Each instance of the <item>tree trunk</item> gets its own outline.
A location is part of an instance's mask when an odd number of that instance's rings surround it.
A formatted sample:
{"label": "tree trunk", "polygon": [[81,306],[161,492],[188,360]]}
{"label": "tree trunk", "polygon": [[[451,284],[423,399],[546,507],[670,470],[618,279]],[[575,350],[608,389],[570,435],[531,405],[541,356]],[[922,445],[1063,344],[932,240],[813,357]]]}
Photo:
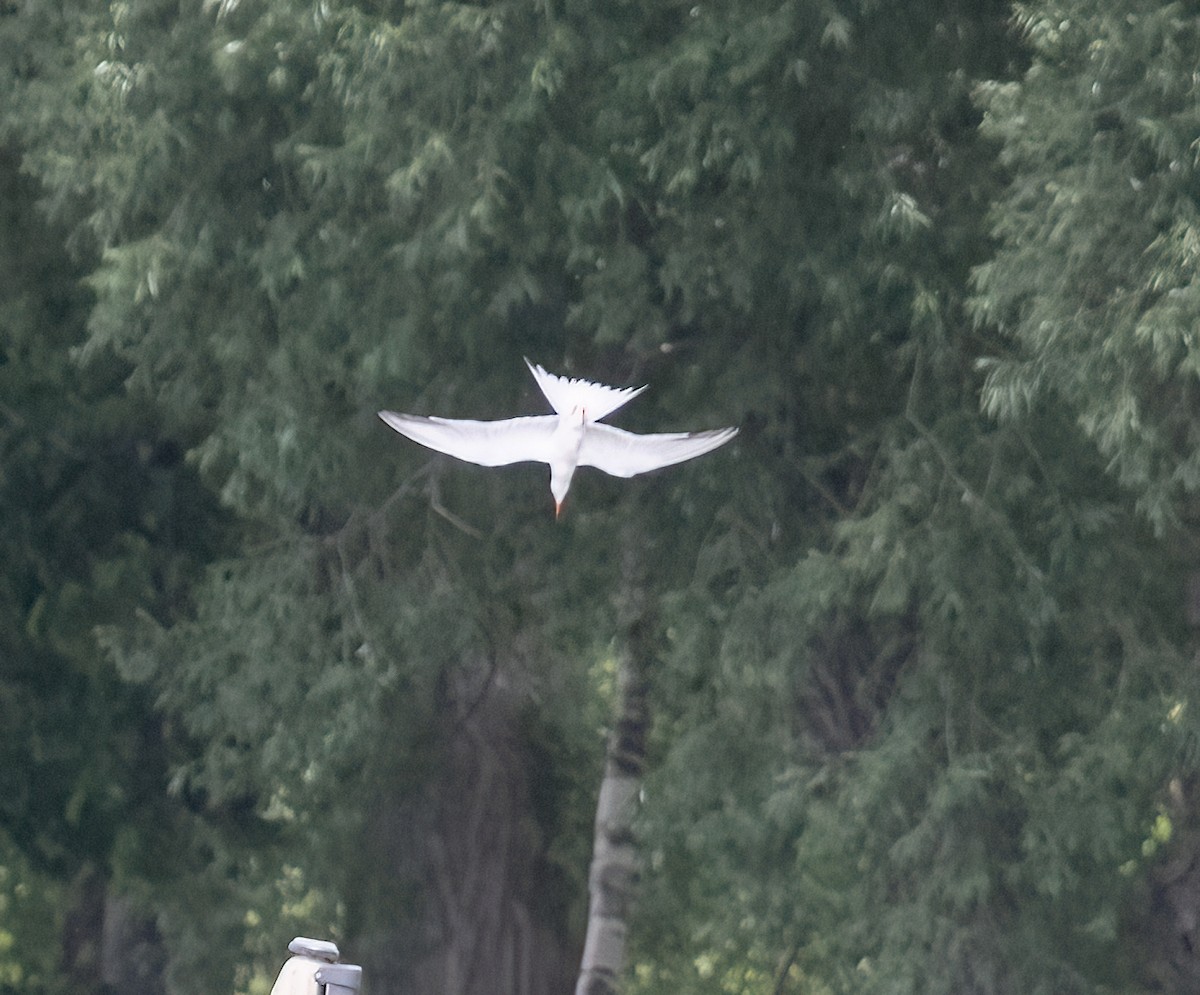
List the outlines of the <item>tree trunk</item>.
{"label": "tree trunk", "polygon": [[593,857],[589,875],[589,916],[583,956],[575,991],[576,995],[609,995],[617,992],[624,967],[628,924],[637,885],[638,863],[633,821],[645,760],[645,743],[649,720],[647,676],[652,625],[637,547],[627,539],[625,546],[626,593],[624,606],[625,649],[619,664],[617,717],[608,744],[604,777],[599,794],[595,823]]}
{"label": "tree trunk", "polygon": [[358,857],[363,871],[353,890],[350,927],[344,949],[362,964],[372,995],[409,995],[423,991],[451,995],[560,995],[569,989],[579,949],[566,930],[564,883],[547,859],[550,839],[538,822],[531,792],[540,762],[527,741],[520,694],[494,684],[469,713],[445,718],[430,782],[414,790],[410,771],[395,774],[399,782],[376,799]]}
{"label": "tree trunk", "polygon": [[165,952],[153,919],[137,911],[128,899],[111,891],[105,878],[96,868],[88,866],[78,874],[72,888],[73,898],[63,922],[61,967],[75,992],[134,992],[151,995],[165,991]]}

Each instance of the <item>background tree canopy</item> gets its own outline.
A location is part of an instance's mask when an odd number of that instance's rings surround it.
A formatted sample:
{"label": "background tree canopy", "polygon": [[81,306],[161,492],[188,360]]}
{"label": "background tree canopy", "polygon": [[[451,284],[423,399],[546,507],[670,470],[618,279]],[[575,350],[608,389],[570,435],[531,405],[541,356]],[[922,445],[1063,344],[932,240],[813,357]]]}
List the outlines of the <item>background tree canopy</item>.
{"label": "background tree canopy", "polygon": [[[578,968],[591,833],[631,550],[654,602],[650,758],[638,820],[643,868],[626,988],[634,992],[1065,993],[1193,991],[1200,985],[1196,517],[1200,300],[1200,16],[1184,3],[819,0],[712,2],[144,0],[68,5],[22,0],[0,6],[0,204],[0,715],[0,984],[23,990],[265,991],[292,934],[333,935],[379,992],[563,992]],[[581,473],[556,525],[542,467],[486,471],[429,455],[380,424],[378,408],[485,418],[544,410],[523,355],[558,373],[650,387],[618,420],[635,431],[740,425],[737,442],[702,460],[630,482]]]}

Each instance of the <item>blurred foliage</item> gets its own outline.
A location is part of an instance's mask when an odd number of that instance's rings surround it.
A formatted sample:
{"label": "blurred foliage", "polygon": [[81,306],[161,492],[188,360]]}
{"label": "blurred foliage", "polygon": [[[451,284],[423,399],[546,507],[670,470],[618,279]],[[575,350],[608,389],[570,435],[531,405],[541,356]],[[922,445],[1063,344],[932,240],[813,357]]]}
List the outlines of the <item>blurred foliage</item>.
{"label": "blurred foliage", "polygon": [[1200,26],[1183,4],[1069,3],[1021,7],[1021,24],[1037,61],[1025,79],[983,86],[984,130],[1002,143],[1002,158],[1016,178],[993,211],[992,227],[1000,242],[999,252],[976,272],[975,312],[1002,329],[1016,348],[986,356],[985,408],[998,415],[1015,416],[1053,395],[1073,415],[1160,531],[1192,518],[1190,494],[1198,487],[1194,407],[1196,300],[1195,266],[1196,84],[1191,56]]}
{"label": "blurred foliage", "polygon": [[60,982],[58,970],[58,934],[63,903],[62,884],[49,874],[41,873],[29,863],[18,849],[5,839],[0,842],[0,991],[30,991],[47,993],[65,991]]}

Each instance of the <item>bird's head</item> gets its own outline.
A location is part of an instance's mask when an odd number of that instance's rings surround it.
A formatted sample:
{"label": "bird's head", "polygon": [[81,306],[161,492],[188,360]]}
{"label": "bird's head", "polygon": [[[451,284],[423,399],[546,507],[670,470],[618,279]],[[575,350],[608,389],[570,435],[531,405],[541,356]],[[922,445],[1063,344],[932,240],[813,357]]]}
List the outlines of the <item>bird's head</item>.
{"label": "bird's head", "polygon": [[560,493],[559,489],[553,489],[553,493],[555,512],[555,517],[556,521],[560,519],[563,512],[566,496],[566,488],[562,488]]}
{"label": "bird's head", "polygon": [[552,473],[551,478],[551,490],[555,506],[555,515],[556,521],[561,517],[565,501],[571,482],[571,476]]}

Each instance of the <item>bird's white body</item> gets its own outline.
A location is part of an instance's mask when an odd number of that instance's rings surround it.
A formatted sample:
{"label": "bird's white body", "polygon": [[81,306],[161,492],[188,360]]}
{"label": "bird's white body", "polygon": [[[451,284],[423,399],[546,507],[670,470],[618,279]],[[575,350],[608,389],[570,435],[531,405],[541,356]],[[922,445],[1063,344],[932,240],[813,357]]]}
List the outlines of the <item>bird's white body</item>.
{"label": "bird's white body", "polygon": [[702,432],[637,435],[598,422],[646,388],[615,388],[582,380],[556,376],[525,360],[556,414],[487,421],[442,418],[381,411],[379,415],[392,429],[429,448],[478,465],[496,466],[525,461],[545,462],[550,466],[552,491],[558,515],[577,466],[592,466],[617,477],[629,477],[691,459],[723,445],[737,434],[737,427]]}

